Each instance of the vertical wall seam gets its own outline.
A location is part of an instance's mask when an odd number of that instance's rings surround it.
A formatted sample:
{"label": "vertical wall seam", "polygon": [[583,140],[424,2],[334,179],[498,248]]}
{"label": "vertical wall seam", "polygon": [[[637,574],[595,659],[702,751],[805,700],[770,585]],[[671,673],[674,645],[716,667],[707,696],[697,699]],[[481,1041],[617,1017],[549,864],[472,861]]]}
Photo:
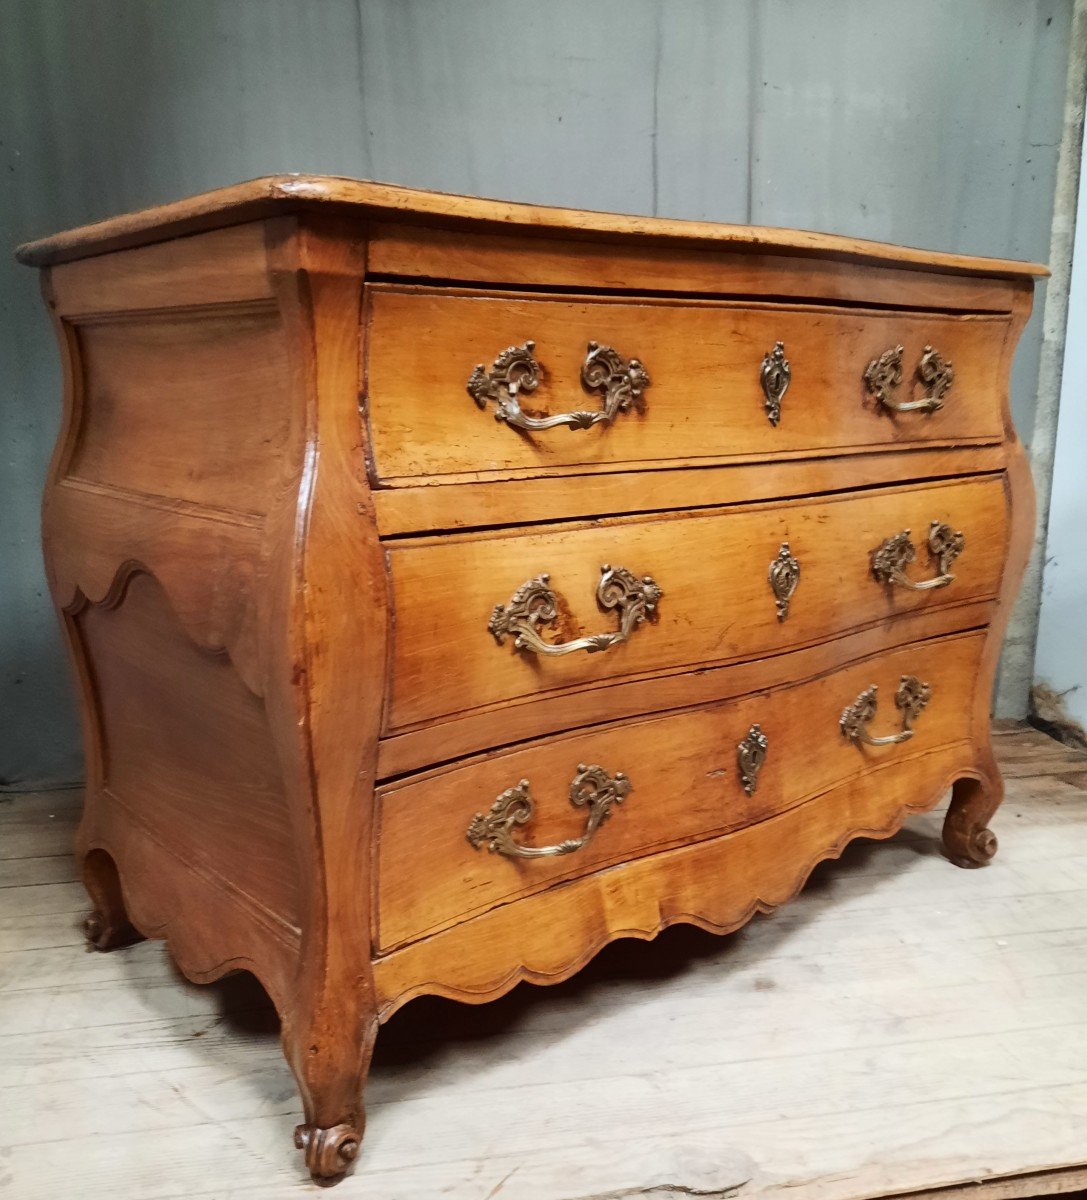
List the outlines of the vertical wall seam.
{"label": "vertical wall seam", "polygon": [[759,17],[759,0],[752,0],[748,7],[748,100],[747,169],[746,224],[755,224],[755,191],[756,155],[761,125],[759,103],[761,65]]}
{"label": "vertical wall seam", "polygon": [[355,14],[357,63],[356,76],[358,99],[359,129],[361,157],[365,165],[366,175],[370,177],[374,174],[366,111],[363,63],[364,59],[363,42],[363,24],[362,5],[365,0],[355,0]]}
{"label": "vertical wall seam", "polygon": [[1087,0],[1074,0],[1066,82],[1064,118],[1056,178],[1049,253],[1050,276],[1042,311],[1043,337],[1039,364],[1034,427],[1029,453],[1037,497],[1037,513],[1033,544],[1019,597],[1012,613],[1001,659],[994,708],[997,716],[1026,717],[1030,690],[1033,681],[1053,475],[1066,332],[1083,135],[1087,62]]}
{"label": "vertical wall seam", "polygon": [[651,168],[651,213],[655,216],[661,215],[659,208],[659,162],[658,141],[660,122],[660,91],[663,49],[663,7],[666,0],[656,0],[656,16],[654,42],[652,127],[650,140]]}

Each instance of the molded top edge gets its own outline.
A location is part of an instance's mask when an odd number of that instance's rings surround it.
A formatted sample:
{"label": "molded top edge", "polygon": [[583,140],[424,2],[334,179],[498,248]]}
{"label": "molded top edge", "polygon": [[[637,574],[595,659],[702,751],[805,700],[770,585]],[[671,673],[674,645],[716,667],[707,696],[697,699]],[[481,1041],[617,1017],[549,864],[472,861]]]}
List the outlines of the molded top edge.
{"label": "molded top edge", "polygon": [[597,234],[605,240],[645,239],[661,243],[701,243],[708,249],[782,253],[956,273],[1011,277],[1048,276],[1049,268],[1040,264],[929,251],[837,235],[793,230],[596,212],[461,196],[341,177],[293,174],[260,178],[84,226],[19,246],[16,255],[21,262],[40,267],[300,209],[328,206],[357,210],[360,216],[459,226],[473,223],[491,231],[558,233],[567,237],[587,238]]}

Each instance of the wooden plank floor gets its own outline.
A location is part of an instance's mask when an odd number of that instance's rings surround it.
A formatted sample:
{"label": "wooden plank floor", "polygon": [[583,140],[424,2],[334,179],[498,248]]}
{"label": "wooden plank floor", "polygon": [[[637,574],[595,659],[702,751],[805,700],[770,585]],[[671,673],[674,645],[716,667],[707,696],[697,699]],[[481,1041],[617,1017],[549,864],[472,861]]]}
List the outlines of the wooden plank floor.
{"label": "wooden plank floor", "polygon": [[[915,819],[890,843],[855,842],[839,863],[822,865],[796,903],[726,939],[677,928],[651,944],[619,943],[607,949],[575,979],[549,990],[523,986],[500,1002],[474,1009],[428,998],[411,1004],[383,1030],[367,1094],[369,1125],[360,1166],[336,1191],[337,1200],[576,1200],[700,1195],[834,1200],[936,1193],[945,1198],[1049,1195],[1087,1187],[1087,757],[1027,728],[1003,725],[997,740],[1010,794],[995,823],[1002,847],[992,867],[979,871],[956,870],[937,851],[941,812]],[[0,810],[0,1194],[16,1198],[269,1200],[317,1193],[290,1142],[297,1102],[268,1001],[244,975],[204,989],[189,985],[172,970],[160,943],[145,943],[108,955],[85,951],[77,926],[86,905],[69,853],[80,798],[74,792],[11,799]]]}

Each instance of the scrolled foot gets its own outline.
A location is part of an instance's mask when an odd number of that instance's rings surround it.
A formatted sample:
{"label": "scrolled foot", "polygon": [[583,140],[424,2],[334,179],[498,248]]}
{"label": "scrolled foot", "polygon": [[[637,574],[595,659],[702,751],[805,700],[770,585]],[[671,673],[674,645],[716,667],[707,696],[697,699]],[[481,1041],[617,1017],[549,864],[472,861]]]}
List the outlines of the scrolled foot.
{"label": "scrolled foot", "polygon": [[987,827],[973,830],[956,830],[952,832],[945,831],[945,847],[949,858],[956,865],[966,868],[974,868],[988,865],[998,849],[998,839]]}
{"label": "scrolled foot", "polygon": [[987,866],[997,851],[997,838],[988,827],[988,822],[996,812],[1003,795],[1003,787],[995,770],[984,778],[964,778],[956,781],[943,829],[943,841],[948,858],[956,865],[967,868]]}
{"label": "scrolled foot", "polygon": [[81,929],[91,948],[101,951],[109,951],[141,940],[141,935],[124,919],[111,921],[104,913],[96,909],[85,918]]}
{"label": "scrolled foot", "polygon": [[142,940],[142,936],[129,921],[116,866],[111,856],[102,849],[93,849],[83,858],[82,875],[93,909],[82,924],[83,932],[91,948],[102,951],[108,951]]}
{"label": "scrolled foot", "polygon": [[315,1182],[330,1183],[338,1179],[347,1171],[358,1155],[362,1135],[361,1131],[348,1124],[342,1124],[329,1128],[320,1128],[309,1125],[298,1125],[295,1130],[295,1146],[304,1151],[306,1164]]}

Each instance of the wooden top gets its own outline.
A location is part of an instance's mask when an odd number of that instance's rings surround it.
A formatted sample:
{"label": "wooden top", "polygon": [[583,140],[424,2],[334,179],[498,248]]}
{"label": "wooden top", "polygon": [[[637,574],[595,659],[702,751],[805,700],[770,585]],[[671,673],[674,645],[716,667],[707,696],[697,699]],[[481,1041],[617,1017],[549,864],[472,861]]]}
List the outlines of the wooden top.
{"label": "wooden top", "polygon": [[927,269],[947,273],[1007,276],[1047,276],[1045,265],[927,251],[835,235],[752,226],[742,226],[651,217],[608,214],[468,197],[339,177],[300,175],[280,175],[261,178],[78,228],[18,247],[17,259],[33,266],[44,266],[305,208],[342,208],[366,217],[450,226],[474,225],[520,233],[559,234],[565,237],[597,237],[616,242],[634,238],[662,243],[701,243],[713,248],[788,254]]}

